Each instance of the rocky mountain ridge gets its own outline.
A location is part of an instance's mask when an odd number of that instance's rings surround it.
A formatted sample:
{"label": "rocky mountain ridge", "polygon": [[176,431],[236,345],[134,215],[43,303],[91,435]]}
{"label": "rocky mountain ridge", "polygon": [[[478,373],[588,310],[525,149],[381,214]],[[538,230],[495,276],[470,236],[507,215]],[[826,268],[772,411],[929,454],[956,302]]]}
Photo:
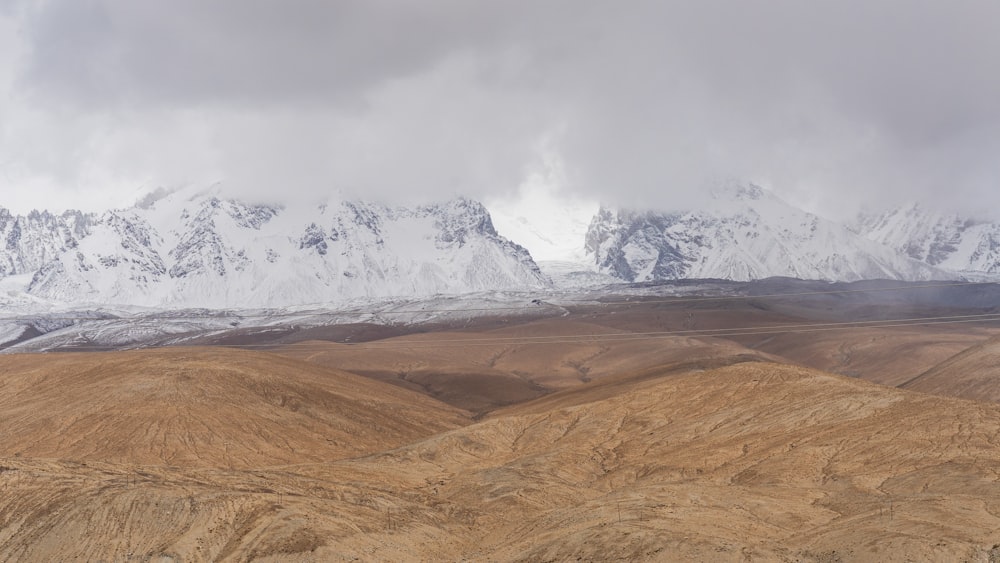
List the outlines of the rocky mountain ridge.
{"label": "rocky mountain ridge", "polygon": [[908,256],[940,268],[972,275],[981,274],[1000,274],[1000,223],[931,210],[915,203],[877,214],[860,215],[851,227],[859,234]]}
{"label": "rocky mountain ridge", "polygon": [[602,207],[591,223],[586,236],[585,249],[597,270],[631,282],[694,278],[715,278],[744,281],[776,276],[837,281],[852,281],[864,279],[896,279],[913,281],[957,278],[957,274],[905,254],[838,224],[792,206],[765,189],[752,185],[728,186],[713,193],[707,205],[697,210],[673,212],[635,211]]}
{"label": "rocky mountain ridge", "polygon": [[76,211],[68,211],[59,215],[43,211],[33,211],[25,215],[15,215],[0,206],[0,278],[13,275],[29,274],[37,270],[67,248],[75,248],[81,239],[88,235],[96,216]]}
{"label": "rocky mountain ridge", "polygon": [[407,296],[546,287],[548,283],[524,248],[498,235],[485,208],[477,202],[460,198],[445,203],[408,208],[363,202],[332,200],[318,206],[282,207],[250,204],[205,193],[176,192],[127,208],[98,215],[68,214],[61,216],[34,214],[26,218],[10,216],[11,232],[21,224],[31,226],[22,246],[8,245],[7,275],[34,273],[26,292],[34,296],[64,303],[95,303],[182,307],[264,307],[335,302],[353,298]]}
{"label": "rocky mountain ridge", "polygon": [[[433,205],[398,207],[332,197],[318,205],[259,205],[226,198],[215,192],[190,190],[154,193],[132,207],[98,214],[33,212],[20,217],[0,208],[0,279],[6,288],[0,300],[10,305],[42,301],[73,305],[125,305],[179,308],[279,307],[292,305],[337,303],[355,299],[461,294],[484,291],[539,290],[553,284],[525,248],[499,234],[486,207],[464,197]],[[699,278],[747,281],[775,276],[834,281],[889,279],[914,281],[947,279],[1000,280],[1000,224],[931,212],[914,205],[840,225],[791,205],[764,189],[751,184],[718,188],[706,204],[694,210],[669,212],[600,208],[583,235],[581,225],[551,217],[550,231],[571,224],[584,250],[546,270],[563,287]],[[24,279],[26,293],[8,295],[14,279]],[[512,214],[505,222],[522,220]]]}

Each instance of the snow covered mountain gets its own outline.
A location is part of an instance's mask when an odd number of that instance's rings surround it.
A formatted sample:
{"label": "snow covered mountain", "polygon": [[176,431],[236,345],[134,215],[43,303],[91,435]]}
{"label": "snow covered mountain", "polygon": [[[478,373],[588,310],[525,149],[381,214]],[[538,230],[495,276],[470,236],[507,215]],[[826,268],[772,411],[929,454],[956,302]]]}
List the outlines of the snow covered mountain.
{"label": "snow covered mountain", "polygon": [[888,246],[910,257],[944,269],[970,274],[1000,274],[1000,223],[972,219],[956,215],[928,210],[917,204],[912,204],[877,215],[861,215],[853,228],[860,234],[872,240]]}
{"label": "snow covered mountain", "polygon": [[128,209],[108,212],[96,218],[82,216],[44,231],[52,244],[23,261],[22,268],[37,267],[27,290],[30,295],[68,303],[95,303],[182,307],[269,307],[300,304],[337,302],[360,297],[411,296],[493,290],[541,288],[548,284],[526,249],[498,235],[484,206],[466,199],[413,208],[393,207],[370,203],[332,200],[321,206],[278,207],[248,204],[211,194],[186,191],[163,195]]}
{"label": "snow covered mountain", "polygon": [[793,207],[757,185],[724,187],[716,191],[708,205],[699,210],[673,213],[643,212],[602,208],[592,222],[586,236],[586,251],[601,271],[627,281],[646,281],[688,278],[716,278],[743,281],[775,276],[843,281],[870,279],[926,280],[951,278],[956,276],[859,235],[846,227]]}
{"label": "snow covered mountain", "polygon": [[[461,198],[441,204],[407,208],[332,198],[321,205],[255,205],[222,197],[219,193],[190,190],[155,194],[131,208],[99,214],[34,212],[20,217],[0,208],[0,305],[9,308],[79,305],[130,305],[156,307],[250,308],[339,303],[351,300],[546,288],[552,284],[525,248],[499,235],[488,211],[479,203]],[[539,204],[501,210],[498,224],[539,247],[560,287],[587,287],[620,281],[635,282],[689,278],[715,278],[744,281],[776,276],[844,281],[867,279],[930,280],[1000,276],[1000,225],[932,213],[914,205],[878,216],[864,217],[849,228],[791,206],[764,189],[751,185],[723,187],[700,209],[671,213],[600,208],[583,234],[580,225],[585,206]]]}
{"label": "snow covered mountain", "polygon": [[94,219],[93,215],[72,211],[59,215],[34,211],[25,216],[13,215],[8,209],[0,208],[0,278],[34,272],[61,253],[64,249],[75,247],[81,239],[88,235]]}

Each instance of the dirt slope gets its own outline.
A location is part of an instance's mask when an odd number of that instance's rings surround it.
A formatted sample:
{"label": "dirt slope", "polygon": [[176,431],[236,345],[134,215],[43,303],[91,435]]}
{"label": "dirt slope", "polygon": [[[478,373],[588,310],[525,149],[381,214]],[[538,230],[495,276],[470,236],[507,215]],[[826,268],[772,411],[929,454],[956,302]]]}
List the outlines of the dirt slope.
{"label": "dirt slope", "polygon": [[464,413],[420,394],[351,374],[265,353],[216,349],[169,349],[135,352],[0,356],[0,456],[194,467],[250,467],[354,457],[398,446],[469,422]]}
{"label": "dirt slope", "polygon": [[[406,461],[424,467],[420,478],[438,482],[438,494],[460,506],[479,508],[475,527],[490,530],[467,545],[475,557],[534,560],[590,559],[741,560],[746,557],[797,560],[956,560],[985,554],[1000,538],[1000,407],[912,394],[812,371],[768,364],[746,363],[715,370],[674,374],[662,379],[642,377],[630,391],[601,397],[583,389],[565,394],[586,394],[589,402],[536,414],[531,405],[510,408],[509,413],[406,449]],[[373,466],[391,463],[382,455]],[[435,479],[425,475],[439,466]]]}
{"label": "dirt slope", "polygon": [[803,561],[988,561],[1000,554],[1000,406],[908,392],[806,369],[749,361],[713,370],[706,365],[618,375],[619,380],[580,386],[492,416],[481,422],[364,458],[242,471],[223,468],[126,467],[14,458],[0,459],[0,560],[143,559],[174,561],[524,560]]}
{"label": "dirt slope", "polygon": [[957,354],[902,385],[903,388],[924,392],[982,401],[1000,402],[1000,337],[996,337],[976,346],[971,347]]}
{"label": "dirt slope", "polygon": [[996,330],[964,325],[879,328],[856,328],[826,332],[789,332],[759,336],[750,335],[732,338],[752,349],[782,357],[805,366],[853,377],[857,377],[885,385],[898,386],[962,351],[979,344],[996,334]]}
{"label": "dirt slope", "polygon": [[547,320],[496,330],[477,332],[448,332],[402,336],[362,345],[348,345],[319,341],[310,341],[278,349],[277,353],[305,361],[352,372],[420,391],[447,403],[481,414],[502,406],[524,402],[554,391],[573,387],[620,373],[680,362],[752,354],[765,358],[773,357],[764,353],[745,350],[743,346],[724,339],[676,337],[649,339],[624,331],[596,324],[563,320]]}

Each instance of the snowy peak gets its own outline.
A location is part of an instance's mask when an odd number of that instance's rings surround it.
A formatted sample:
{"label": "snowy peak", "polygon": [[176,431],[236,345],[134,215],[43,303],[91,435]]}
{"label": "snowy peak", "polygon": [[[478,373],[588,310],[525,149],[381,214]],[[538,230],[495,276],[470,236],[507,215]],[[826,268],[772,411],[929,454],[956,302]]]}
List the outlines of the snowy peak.
{"label": "snowy peak", "polygon": [[853,226],[854,230],[869,239],[890,247],[908,256],[942,268],[954,271],[994,274],[1000,274],[1000,223],[973,219],[955,214],[932,211],[914,203],[879,214],[860,216]]}
{"label": "snowy peak", "polygon": [[264,206],[251,206],[235,201],[224,201],[212,196],[199,203],[193,213],[184,208],[180,217],[180,229],[169,234],[175,235],[167,255],[174,262],[168,273],[173,278],[183,278],[196,274],[213,273],[219,276],[226,276],[228,272],[241,272],[247,268],[249,260],[245,243],[254,239],[252,231],[258,231],[278,213],[276,209]]}
{"label": "snowy peak", "polygon": [[683,254],[682,248],[686,236],[674,229],[674,233],[669,234],[680,218],[680,214],[673,214],[624,210],[613,210],[602,207],[594,219],[586,235],[585,248],[588,254],[593,254],[596,265],[599,271],[630,282],[688,278],[691,270],[691,259]]}
{"label": "snowy peak", "polygon": [[[15,276],[27,285],[28,300],[170,307],[268,307],[341,302],[352,299],[546,288],[551,284],[525,248],[500,235],[488,210],[478,202],[463,198],[428,205],[404,207],[332,197],[315,205],[262,205],[224,197],[220,189],[158,191],[129,208],[97,215],[69,212],[59,215],[37,212],[18,217],[0,207],[0,278]],[[566,204],[560,208],[553,193],[542,204],[502,211],[500,223],[563,259],[549,270],[563,283],[639,282],[685,278],[717,278],[741,281],[777,276],[845,281],[865,279],[927,280],[1000,275],[1000,224],[932,212],[914,205],[858,219],[850,228],[796,208],[760,186],[729,184],[714,190],[699,209],[664,212]],[[541,222],[545,228],[534,228],[529,218]]]}
{"label": "snowy peak", "polygon": [[751,201],[762,201],[764,200],[781,201],[769,191],[753,183],[743,184],[733,182],[729,182],[715,188],[710,191],[711,199],[722,202]]}
{"label": "snowy peak", "polygon": [[474,291],[541,288],[548,283],[525,249],[497,235],[486,209],[480,203],[464,199],[414,208],[392,207],[366,202],[332,200],[318,206],[283,207],[248,204],[209,193],[175,192],[144,200],[131,209],[108,212],[89,225],[88,233],[72,248],[65,248],[37,270],[27,291],[35,296],[66,302],[93,302],[153,306],[234,307],[262,307],[333,302],[360,297],[411,296]]}
{"label": "snowy peak", "polygon": [[774,276],[845,281],[880,278],[918,280],[948,278],[948,274],[863,237],[842,226],[791,206],[759,186],[750,185],[745,187],[727,186],[712,193],[712,199],[704,209],[682,212],[642,212],[602,208],[592,222],[587,234],[586,247],[600,271],[628,281],[647,281],[686,278],[716,278],[744,281]]}
{"label": "snowy peak", "polygon": [[480,236],[494,238],[499,237],[488,212],[482,204],[462,198],[458,198],[443,205],[422,206],[417,208],[417,215],[433,218],[434,225],[438,229],[437,242],[442,245],[456,244],[463,247],[468,236]]}
{"label": "snowy peak", "polygon": [[25,216],[14,215],[4,208],[0,208],[0,277],[33,273],[62,252],[76,247],[81,239],[88,236],[94,219],[92,215],[74,211],[68,211],[60,215],[56,215],[46,212],[33,211]]}

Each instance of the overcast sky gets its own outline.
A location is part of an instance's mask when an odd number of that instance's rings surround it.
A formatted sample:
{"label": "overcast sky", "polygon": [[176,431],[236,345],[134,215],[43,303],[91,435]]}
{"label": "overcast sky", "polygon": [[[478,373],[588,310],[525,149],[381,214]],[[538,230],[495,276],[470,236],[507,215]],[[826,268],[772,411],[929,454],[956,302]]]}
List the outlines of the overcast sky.
{"label": "overcast sky", "polygon": [[700,0],[696,1],[470,0],[170,0],[0,0],[0,205],[16,209],[126,206],[156,187],[217,184],[254,199],[318,198],[332,192],[388,199],[436,199],[458,194],[490,200],[515,194],[526,178],[550,177],[560,191],[617,204],[680,207],[692,204],[708,185],[728,179],[756,182],[795,202],[831,214],[915,199],[976,211],[1000,206],[1000,3],[995,0]]}

